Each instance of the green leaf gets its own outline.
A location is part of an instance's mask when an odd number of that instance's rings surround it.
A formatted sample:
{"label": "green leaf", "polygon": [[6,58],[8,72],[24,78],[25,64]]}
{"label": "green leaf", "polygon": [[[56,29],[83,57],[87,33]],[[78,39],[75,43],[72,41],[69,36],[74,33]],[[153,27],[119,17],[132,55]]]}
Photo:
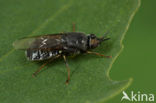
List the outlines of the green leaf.
{"label": "green leaf", "polygon": [[[3,103],[69,103],[78,103],[103,102],[108,99],[118,94],[124,89],[128,87],[132,80],[118,81],[114,81],[110,79],[109,74],[110,69],[114,61],[117,57],[122,49],[122,42],[124,35],[127,30],[131,20],[140,4],[140,0],[37,0],[21,0],[0,0],[0,47],[1,47],[0,54],[0,101]],[[49,64],[43,71],[39,73],[37,77],[32,78],[32,73],[38,69],[43,63],[33,62],[27,61],[24,55],[24,51],[13,50],[12,43],[19,38],[37,35],[48,34],[63,32],[68,32],[72,31],[72,25],[73,21],[76,25],[76,31],[84,32],[88,34],[90,33],[94,33],[99,37],[103,35],[107,32],[109,32],[108,36],[111,38],[110,40],[105,42],[99,47],[93,50],[106,55],[112,55],[112,59],[98,57],[90,54],[84,54],[74,57],[68,57],[68,63],[71,70],[71,80],[69,85],[65,85],[65,82],[67,75],[66,67],[62,58],[56,60]]]}

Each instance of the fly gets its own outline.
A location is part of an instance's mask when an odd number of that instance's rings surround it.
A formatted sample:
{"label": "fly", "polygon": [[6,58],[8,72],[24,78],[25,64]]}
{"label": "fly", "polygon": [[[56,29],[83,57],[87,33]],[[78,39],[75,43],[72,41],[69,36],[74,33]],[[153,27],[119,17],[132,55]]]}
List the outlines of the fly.
{"label": "fly", "polygon": [[104,57],[111,58],[111,56],[106,56],[102,54],[96,52],[88,51],[95,48],[99,46],[102,42],[111,39],[104,36],[99,38],[94,34],[90,34],[86,35],[85,33],[79,32],[75,32],[75,25],[73,25],[73,32],[59,33],[55,34],[51,34],[39,36],[29,37],[17,40],[13,43],[14,48],[16,49],[20,49],[25,50],[25,52],[26,56],[29,61],[41,61],[48,60],[47,62],[40,67],[37,71],[33,73],[33,76],[36,76],[43,68],[43,67],[54,59],[61,57],[64,59],[67,70],[67,77],[66,84],[68,84],[70,80],[70,69],[68,65],[66,57],[70,55],[76,55],[84,53],[93,54]]}

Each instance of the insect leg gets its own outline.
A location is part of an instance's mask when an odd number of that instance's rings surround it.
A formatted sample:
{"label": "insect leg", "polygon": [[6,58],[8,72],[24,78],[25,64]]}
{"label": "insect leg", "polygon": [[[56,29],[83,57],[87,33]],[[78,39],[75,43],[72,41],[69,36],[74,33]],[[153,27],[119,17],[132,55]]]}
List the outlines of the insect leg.
{"label": "insect leg", "polygon": [[41,66],[37,71],[32,74],[33,77],[35,77],[44,67],[45,66],[49,63],[50,60],[48,61]]}
{"label": "insect leg", "polygon": [[108,58],[112,58],[112,56],[106,56],[102,54],[95,52],[87,51],[88,54],[93,54],[104,57]]}
{"label": "insect leg", "polygon": [[66,79],[66,84],[68,84],[70,79],[70,70],[69,66],[67,62],[66,56],[64,54],[63,56],[66,66],[68,74],[67,81]]}
{"label": "insect leg", "polygon": [[73,23],[72,27],[73,25],[73,32],[75,32],[75,23]]}
{"label": "insect leg", "polygon": [[[55,59],[51,59],[49,60],[40,67],[37,71],[32,74],[33,77],[35,77],[47,64],[53,60]],[[54,58],[57,58],[61,55],[59,55]]]}

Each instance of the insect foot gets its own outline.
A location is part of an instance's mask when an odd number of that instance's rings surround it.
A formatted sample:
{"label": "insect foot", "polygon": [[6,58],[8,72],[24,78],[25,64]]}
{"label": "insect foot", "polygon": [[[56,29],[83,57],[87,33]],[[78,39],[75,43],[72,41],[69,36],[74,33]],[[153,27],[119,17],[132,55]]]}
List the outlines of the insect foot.
{"label": "insect foot", "polygon": [[34,72],[32,75],[33,78],[37,76],[36,75]]}
{"label": "insect foot", "polygon": [[69,80],[66,80],[65,84],[68,85],[69,84]]}

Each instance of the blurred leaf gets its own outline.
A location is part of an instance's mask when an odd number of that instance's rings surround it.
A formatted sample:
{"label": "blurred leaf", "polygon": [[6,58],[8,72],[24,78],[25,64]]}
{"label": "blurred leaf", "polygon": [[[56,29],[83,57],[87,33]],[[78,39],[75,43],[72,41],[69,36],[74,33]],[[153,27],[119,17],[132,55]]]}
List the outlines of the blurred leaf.
{"label": "blurred leaf", "polygon": [[[132,18],[140,4],[139,0],[71,0],[21,0],[0,0],[0,34],[1,32],[0,40],[0,44],[1,48],[0,53],[0,100],[3,103],[61,103],[77,103],[102,102],[115,95],[119,93],[124,89],[130,84],[131,80],[119,81],[112,81],[109,77],[109,71],[113,62],[119,54],[122,48],[121,42]],[[64,62],[62,58],[56,60],[49,64],[36,78],[32,78],[32,73],[38,69],[42,63],[33,62],[27,61],[24,55],[24,51],[15,51],[12,47],[12,43],[17,39],[23,37],[45,34],[63,32],[67,32],[72,31],[72,22],[76,23],[76,30],[79,31],[86,32],[87,34],[94,33],[98,36],[102,36],[105,32],[109,32],[109,36],[111,40],[104,42],[101,46],[94,50],[100,53],[114,56],[111,59],[103,58],[91,55],[82,54],[82,55],[72,58],[68,57],[68,62],[71,69],[71,80],[69,85],[65,85],[65,82],[67,74],[66,68]]]}

